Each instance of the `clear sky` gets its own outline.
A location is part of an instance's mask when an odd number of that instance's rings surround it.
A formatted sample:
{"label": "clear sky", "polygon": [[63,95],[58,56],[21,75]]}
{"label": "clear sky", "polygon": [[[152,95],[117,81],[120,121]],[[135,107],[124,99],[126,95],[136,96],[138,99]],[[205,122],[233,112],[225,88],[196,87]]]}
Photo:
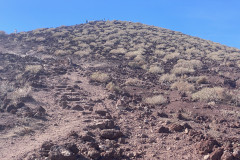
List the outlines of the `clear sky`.
{"label": "clear sky", "polygon": [[19,31],[27,31],[39,28],[46,28],[55,27],[63,25],[73,25],[83,23],[87,20],[100,20],[105,18],[107,20],[123,20],[135,22],[140,22],[145,24],[157,26],[173,30],[182,32],[189,35],[195,36],[230,46],[240,48],[240,0],[0,0],[0,30],[4,30],[8,33],[13,33],[15,28]]}

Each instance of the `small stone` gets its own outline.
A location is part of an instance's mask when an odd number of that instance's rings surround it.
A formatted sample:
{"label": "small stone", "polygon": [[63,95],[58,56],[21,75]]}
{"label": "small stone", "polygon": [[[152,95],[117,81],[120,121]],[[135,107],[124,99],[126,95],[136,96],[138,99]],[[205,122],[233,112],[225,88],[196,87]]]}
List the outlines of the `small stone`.
{"label": "small stone", "polygon": [[201,141],[196,147],[199,153],[202,154],[206,154],[212,152],[213,148],[215,145],[218,146],[218,142],[215,140],[204,140],[206,141]]}
{"label": "small stone", "polygon": [[107,111],[103,110],[96,110],[95,113],[100,115],[101,116],[106,116],[107,115]]}
{"label": "small stone", "polygon": [[87,154],[90,158],[97,159],[99,159],[101,155],[100,155],[99,151],[98,151],[94,149],[90,149]]}
{"label": "small stone", "polygon": [[159,128],[158,132],[161,133],[170,133],[170,132],[169,128],[167,128],[163,126]]}
{"label": "small stone", "polygon": [[100,136],[100,137],[104,139],[108,139],[112,140],[117,139],[123,136],[123,133],[121,131],[113,129],[105,129],[101,131]]}
{"label": "small stone", "polygon": [[209,160],[210,156],[209,154],[207,155],[205,155],[203,159],[205,160]]}
{"label": "small stone", "polygon": [[185,129],[184,128],[182,125],[178,124],[173,124],[171,125],[170,125],[169,129],[172,131],[181,132]]}
{"label": "small stone", "polygon": [[226,152],[225,150],[222,156],[221,155],[221,160],[233,160],[234,158],[231,152],[226,150]]}
{"label": "small stone", "polygon": [[79,105],[75,105],[77,106],[72,107],[72,110],[83,111],[85,109],[81,106]]}
{"label": "small stone", "polygon": [[222,155],[224,150],[222,149],[224,148],[218,148],[210,154],[210,159],[213,160],[219,160],[220,159]]}
{"label": "small stone", "polygon": [[158,113],[157,116],[164,118],[168,118],[168,115],[166,113],[162,112],[160,113]]}
{"label": "small stone", "polygon": [[64,147],[62,146],[55,145],[51,147],[48,158],[52,160],[75,160],[76,158],[73,153]]}
{"label": "small stone", "polygon": [[239,159],[240,159],[240,149],[239,148],[235,148],[233,151],[233,156]]}

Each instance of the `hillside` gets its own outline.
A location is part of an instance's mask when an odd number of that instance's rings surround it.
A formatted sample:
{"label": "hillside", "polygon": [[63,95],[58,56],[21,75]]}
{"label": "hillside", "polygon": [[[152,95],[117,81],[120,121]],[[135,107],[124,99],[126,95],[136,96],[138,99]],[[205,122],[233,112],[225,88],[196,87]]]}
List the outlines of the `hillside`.
{"label": "hillside", "polygon": [[196,160],[200,159],[223,160],[236,160],[240,158],[240,50],[166,29],[142,24],[122,21],[96,21],[73,26],[63,26],[56,28],[45,28],[14,34],[6,34],[0,31],[0,153],[1,160],[17,159],[40,160],[47,158],[53,160],[98,159],[164,159],[168,160],[175,159]]}

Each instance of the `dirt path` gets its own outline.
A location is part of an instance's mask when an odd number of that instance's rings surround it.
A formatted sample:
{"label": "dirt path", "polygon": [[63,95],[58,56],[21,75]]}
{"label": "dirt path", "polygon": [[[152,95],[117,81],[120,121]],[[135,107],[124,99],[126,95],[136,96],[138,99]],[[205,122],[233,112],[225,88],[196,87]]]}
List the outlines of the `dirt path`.
{"label": "dirt path", "polygon": [[[71,110],[63,109],[54,103],[53,91],[49,93],[43,92],[39,92],[35,93],[36,100],[44,103],[47,107],[47,112],[50,116],[47,121],[44,125],[48,127],[44,130],[40,130],[36,131],[33,135],[27,135],[23,137],[13,137],[5,139],[1,138],[0,139],[1,144],[0,153],[1,160],[18,159],[27,153],[39,148],[43,142],[50,140],[57,141],[63,138],[73,130],[82,130],[87,124],[83,122],[86,118],[81,112]],[[73,85],[75,81],[82,81],[79,85],[82,89],[89,92],[91,96],[91,99],[103,99],[106,95],[104,90],[100,87],[93,86],[88,83],[88,79],[83,77],[79,77],[76,72],[75,72],[70,75],[66,75],[63,77],[68,79],[67,85],[69,86]],[[59,79],[55,79],[56,81]]]}

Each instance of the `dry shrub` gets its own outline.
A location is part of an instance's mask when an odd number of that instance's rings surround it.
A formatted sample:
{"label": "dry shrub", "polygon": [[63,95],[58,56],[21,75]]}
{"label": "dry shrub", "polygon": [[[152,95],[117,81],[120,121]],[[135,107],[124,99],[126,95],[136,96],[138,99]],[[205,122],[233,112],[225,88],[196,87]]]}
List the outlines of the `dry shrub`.
{"label": "dry shrub", "polygon": [[90,49],[88,50],[81,50],[74,52],[74,54],[79,56],[82,57],[90,54],[91,50]]}
{"label": "dry shrub", "polygon": [[67,33],[67,31],[64,31],[60,32],[56,32],[51,36],[56,37],[62,37],[66,35]]}
{"label": "dry shrub", "polygon": [[105,73],[98,72],[94,72],[91,76],[90,78],[93,82],[94,81],[102,83],[105,83],[109,81],[110,79],[109,75]]}
{"label": "dry shrub", "polygon": [[127,51],[123,48],[117,48],[119,49],[114,49],[109,52],[112,54],[125,54],[126,52]]}
{"label": "dry shrub", "polygon": [[230,100],[231,100],[231,95],[223,88],[219,87],[215,87],[213,88],[204,88],[201,90],[193,94],[192,93],[192,98],[193,100],[197,100],[207,102],[215,101],[214,102],[226,101],[226,102]]}
{"label": "dry shrub", "polygon": [[39,37],[37,38],[36,39],[37,42],[42,42],[46,40],[44,37]]}
{"label": "dry shrub", "polygon": [[143,66],[141,65],[145,65],[141,62],[129,62],[128,65],[129,66],[134,69],[139,69]]}
{"label": "dry shrub", "polygon": [[165,98],[161,95],[157,95],[155,96],[146,98],[145,101],[145,103],[153,105],[162,104],[166,104],[167,103],[167,99]]}
{"label": "dry shrub", "polygon": [[17,101],[22,98],[26,98],[29,97],[32,89],[30,85],[28,84],[27,84],[21,88],[19,88],[9,94],[10,99],[14,100],[12,101]]}
{"label": "dry shrub", "polygon": [[63,55],[71,54],[71,51],[67,50],[56,50],[54,53],[54,54],[62,56],[60,55]]}
{"label": "dry shrub", "polygon": [[186,82],[182,81],[178,81],[176,82],[171,85],[171,89],[177,89],[179,92],[190,93],[194,92],[195,88],[193,84]]}
{"label": "dry shrub", "polygon": [[163,59],[163,61],[165,61],[166,62],[176,58],[179,58],[180,54],[176,52],[168,54],[166,54]]}
{"label": "dry shrub", "polygon": [[125,55],[125,57],[130,58],[135,57],[139,55],[142,55],[142,51],[130,51],[132,52],[127,52]]}
{"label": "dry shrub", "polygon": [[172,73],[178,76],[180,76],[186,74],[190,74],[195,72],[195,70],[190,68],[185,68],[181,67],[177,68],[174,67],[171,71]]}
{"label": "dry shrub", "polygon": [[137,87],[143,86],[143,81],[140,80],[136,78],[130,78],[126,80],[125,85],[130,86],[139,86]]}
{"label": "dry shrub", "polygon": [[106,87],[109,91],[114,92],[120,92],[120,87],[115,84],[116,83],[111,82],[107,84]]}
{"label": "dry shrub", "polygon": [[166,53],[162,50],[155,50],[154,54],[162,56],[166,55]]}
{"label": "dry shrub", "polygon": [[187,60],[182,59],[178,60],[177,64],[173,67],[175,68],[179,68],[183,67],[181,68],[194,69],[201,69],[203,65],[201,61],[197,60]]}
{"label": "dry shrub", "polygon": [[148,71],[151,73],[156,74],[163,73],[164,71],[161,67],[154,65],[150,66],[150,67]]}
{"label": "dry shrub", "polygon": [[175,74],[164,74],[159,78],[159,82],[162,83],[171,83],[177,80],[177,76],[176,78]]}
{"label": "dry shrub", "polygon": [[29,72],[35,74],[36,74],[42,70],[42,66],[40,65],[27,65],[25,68],[25,72]]}
{"label": "dry shrub", "polygon": [[1,96],[6,94],[6,93],[14,91],[14,87],[13,84],[10,83],[5,81],[1,81],[3,82],[0,82],[0,94]]}

